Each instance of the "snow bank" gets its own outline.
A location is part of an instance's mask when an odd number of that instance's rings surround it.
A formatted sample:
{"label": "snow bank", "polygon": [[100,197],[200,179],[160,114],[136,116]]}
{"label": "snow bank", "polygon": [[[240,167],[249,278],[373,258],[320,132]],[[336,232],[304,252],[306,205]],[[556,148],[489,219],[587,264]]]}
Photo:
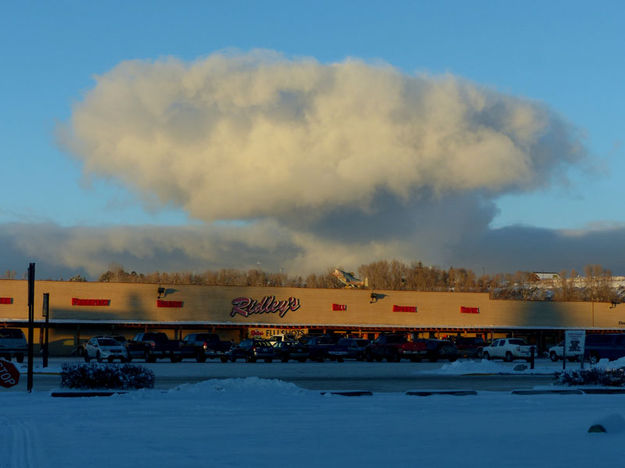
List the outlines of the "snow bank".
{"label": "snow bank", "polygon": [[203,393],[204,394],[215,394],[224,393],[249,395],[251,392],[257,396],[264,394],[285,396],[288,395],[300,395],[311,392],[298,387],[295,384],[275,379],[264,379],[256,377],[248,377],[246,378],[220,379],[213,379],[193,384],[183,384],[168,391],[167,393],[176,393],[181,392],[193,394]]}
{"label": "snow bank", "polygon": [[[427,372],[427,373],[447,375],[489,374],[554,374],[554,368],[542,366],[537,366],[531,370],[529,364],[522,362],[509,364],[507,363],[488,360],[475,361],[459,360],[448,364],[443,364],[441,368],[437,370]],[[421,375],[424,372],[416,372]]]}

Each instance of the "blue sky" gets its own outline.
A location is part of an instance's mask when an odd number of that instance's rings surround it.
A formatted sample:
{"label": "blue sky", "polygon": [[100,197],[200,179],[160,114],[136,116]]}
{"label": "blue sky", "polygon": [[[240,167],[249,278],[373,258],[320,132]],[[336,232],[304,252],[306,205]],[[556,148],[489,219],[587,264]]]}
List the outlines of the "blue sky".
{"label": "blue sky", "polygon": [[369,63],[385,62],[405,73],[450,74],[504,94],[542,103],[581,132],[590,157],[584,163],[563,167],[546,187],[533,191],[500,193],[494,200],[499,211],[490,222],[491,229],[520,225],[554,230],[625,225],[625,213],[620,207],[624,192],[620,175],[625,171],[623,136],[625,99],[623,50],[625,9],[620,1],[592,3],[571,1],[475,2],[271,2],[39,2],[6,2],[0,6],[0,44],[3,68],[0,74],[0,151],[4,175],[1,191],[0,223],[51,223],[61,227],[153,225],[187,226],[202,223],[174,203],[145,205],[134,190],[116,178],[93,174],[83,177],[82,162],[57,143],[56,126],[69,122],[73,106],[95,87],[94,76],[106,74],[123,61],[138,59],[156,61],[171,56],[190,63],[230,47],[245,52],[255,49],[268,49],[293,57],[312,57],[323,65],[355,57]]}

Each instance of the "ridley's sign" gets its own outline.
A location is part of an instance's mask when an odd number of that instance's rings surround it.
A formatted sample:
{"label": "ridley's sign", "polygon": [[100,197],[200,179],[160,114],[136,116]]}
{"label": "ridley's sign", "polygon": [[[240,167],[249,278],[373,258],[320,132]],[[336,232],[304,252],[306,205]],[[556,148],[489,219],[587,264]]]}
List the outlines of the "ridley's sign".
{"label": "ridley's sign", "polygon": [[254,314],[259,314],[278,313],[281,318],[289,311],[296,311],[301,307],[300,300],[293,297],[283,300],[276,300],[276,296],[265,296],[262,300],[258,300],[247,297],[238,297],[232,301],[232,310],[230,315],[233,317],[238,314],[247,317]]}

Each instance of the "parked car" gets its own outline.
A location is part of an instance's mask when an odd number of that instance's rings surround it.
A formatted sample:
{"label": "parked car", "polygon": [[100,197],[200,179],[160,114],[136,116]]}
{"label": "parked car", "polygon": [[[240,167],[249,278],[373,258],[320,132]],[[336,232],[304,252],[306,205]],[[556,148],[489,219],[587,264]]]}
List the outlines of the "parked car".
{"label": "parked car", "polygon": [[255,362],[260,359],[264,360],[266,362],[270,362],[278,357],[276,350],[269,341],[261,339],[246,339],[230,349],[226,356],[222,359],[222,363],[228,360],[234,362],[238,359],[243,359],[247,362]]}
{"label": "parked car", "polygon": [[426,341],[427,353],[427,357],[431,362],[435,362],[438,360],[448,360],[452,362],[457,360],[459,355],[457,348],[450,340],[428,339]]}
{"label": "parked car", "polygon": [[328,335],[312,336],[313,335],[304,337],[300,340],[303,344],[307,345],[309,350],[311,360],[321,362],[329,358],[328,351],[336,344],[340,337],[335,335]]}
{"label": "parked car", "polygon": [[191,333],[182,340],[180,347],[180,356],[182,359],[187,358],[192,358],[199,362],[204,362],[208,359],[222,359],[230,349],[233,344],[229,341],[222,341],[218,335],[213,333]]}
{"label": "parked car", "polygon": [[601,359],[615,360],[625,356],[625,334],[588,334],[585,339],[585,344],[584,359],[589,360],[592,364],[596,364]]}
{"label": "parked car", "polygon": [[365,351],[365,359],[370,362],[374,360],[379,361],[385,359],[390,362],[399,362],[403,356],[401,346],[408,342],[407,337],[402,334],[382,334],[368,345]]}
{"label": "parked car", "polygon": [[96,336],[88,340],[84,345],[84,358],[86,362],[90,362],[91,359],[95,359],[99,362],[105,360],[112,362],[117,359],[121,362],[129,362],[129,356],[127,351],[123,344],[109,336]]}
{"label": "parked car", "polygon": [[329,358],[341,362],[345,359],[353,359],[361,361],[365,359],[365,350],[369,344],[369,340],[361,338],[340,338],[337,343],[328,350],[328,354]]}
{"label": "parked car", "polygon": [[277,358],[283,362],[287,362],[292,359],[301,362],[305,362],[309,358],[310,354],[308,346],[300,342],[291,340],[285,340],[283,341],[277,341],[272,343],[277,354]]}
{"label": "parked car", "polygon": [[490,345],[483,347],[483,357],[485,360],[499,358],[504,360],[510,362],[516,359],[523,359],[529,361],[531,360],[532,352],[532,346],[528,345],[522,338],[504,338],[502,339],[495,339]]}
{"label": "parked car", "polygon": [[28,351],[28,346],[27,341],[22,330],[15,328],[0,328],[0,357],[10,360],[14,357],[18,363],[22,363]]}
{"label": "parked car", "polygon": [[487,344],[482,337],[477,337],[456,336],[452,340],[457,350],[459,358],[482,358],[483,349]]}

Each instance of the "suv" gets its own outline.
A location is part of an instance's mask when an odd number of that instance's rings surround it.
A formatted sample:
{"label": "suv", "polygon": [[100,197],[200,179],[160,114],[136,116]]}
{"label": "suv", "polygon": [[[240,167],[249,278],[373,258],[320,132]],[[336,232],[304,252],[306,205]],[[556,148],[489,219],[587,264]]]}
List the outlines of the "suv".
{"label": "suv", "polygon": [[487,345],[482,337],[474,337],[458,336],[452,339],[452,340],[456,347],[458,352],[458,357],[475,358],[482,358],[483,348]]}
{"label": "suv", "polygon": [[625,356],[625,334],[590,334],[586,336],[585,345],[584,358],[589,360],[592,364],[596,364],[601,359],[605,359],[614,360]]}
{"label": "suv", "polygon": [[360,338],[341,338],[333,347],[329,349],[328,354],[330,358],[339,362],[343,362],[344,359],[355,359],[360,361],[364,360],[366,347],[370,344],[368,340]]}
{"label": "suv", "polygon": [[510,362],[516,359],[524,359],[529,362],[531,359],[533,346],[528,345],[522,338],[505,338],[503,339],[495,339],[490,345],[483,347],[483,358],[487,360],[494,358],[499,358],[504,359],[504,361]]}
{"label": "suv", "polygon": [[9,360],[13,357],[15,357],[18,363],[22,363],[25,355],[28,351],[28,345],[24,334],[21,329],[7,328],[0,328],[0,357],[5,358]]}
{"label": "suv", "polygon": [[326,335],[314,336],[310,335],[302,338],[300,341],[308,347],[309,353],[309,358],[313,361],[321,362],[329,358],[328,352],[335,346],[340,337],[333,335]]}
{"label": "suv", "polygon": [[389,362],[399,362],[402,357],[402,347],[407,341],[406,335],[400,334],[380,334],[379,337],[368,345],[364,352],[365,359],[370,362],[374,360],[379,361],[385,359]]}
{"label": "suv", "polygon": [[269,341],[262,339],[246,339],[237,345],[231,348],[227,354],[226,359],[222,359],[222,362],[227,362],[227,358],[234,363],[238,359],[243,359],[247,362],[251,362],[253,363],[262,358],[266,362],[270,363],[274,359],[278,357],[277,351],[274,348]]}
{"label": "suv", "polygon": [[108,360],[108,362],[113,362],[113,360],[118,359],[122,362],[129,362],[129,355],[124,345],[112,337],[108,336],[96,336],[87,341],[84,346],[84,358],[86,362],[90,362],[91,359],[96,359],[99,363],[103,360]]}

